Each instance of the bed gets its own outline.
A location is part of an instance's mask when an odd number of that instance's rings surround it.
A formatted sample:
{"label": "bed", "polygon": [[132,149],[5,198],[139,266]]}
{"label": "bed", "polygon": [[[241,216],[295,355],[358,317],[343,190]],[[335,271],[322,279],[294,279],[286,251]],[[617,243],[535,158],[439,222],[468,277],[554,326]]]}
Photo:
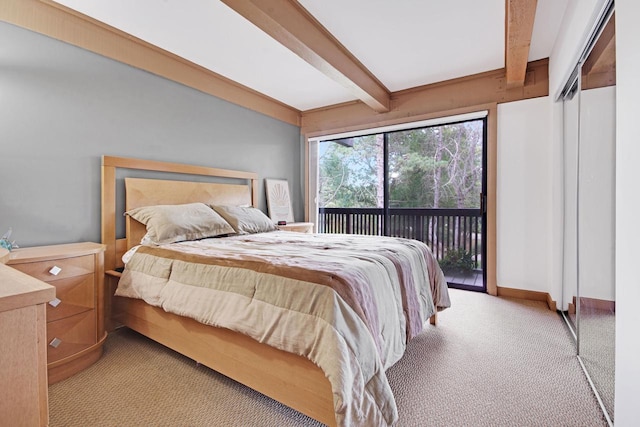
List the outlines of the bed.
{"label": "bed", "polygon": [[[393,425],[399,416],[384,371],[401,358],[407,341],[420,332],[428,319],[435,323],[436,312],[450,306],[445,279],[430,251],[421,242],[368,236],[303,234],[270,229],[259,215],[250,221],[243,215],[256,214],[257,176],[252,173],[134,159],[104,156],[102,167],[102,239],[107,248],[105,259],[109,291],[118,294],[106,305],[112,319],[327,425]],[[207,217],[209,211],[217,212],[232,230],[216,229],[216,237],[204,237],[196,226],[197,233],[166,241],[153,234],[152,218],[158,218],[158,207],[171,212],[188,207]],[[192,182],[183,178],[172,180],[125,178],[126,237],[116,238],[116,217],[124,214],[116,209],[116,175],[120,169],[156,171],[221,178],[229,182]],[[140,245],[146,239],[156,243]]]}

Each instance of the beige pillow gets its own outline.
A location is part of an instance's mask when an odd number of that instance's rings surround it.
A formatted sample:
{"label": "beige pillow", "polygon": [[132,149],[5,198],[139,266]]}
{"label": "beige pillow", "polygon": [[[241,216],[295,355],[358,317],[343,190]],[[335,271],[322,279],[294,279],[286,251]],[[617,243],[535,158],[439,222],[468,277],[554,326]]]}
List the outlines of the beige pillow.
{"label": "beige pillow", "polygon": [[276,224],[259,209],[252,207],[230,206],[222,206],[212,205],[211,207],[218,213],[232,226],[236,233],[241,234],[251,234],[272,231],[278,230]]}
{"label": "beige pillow", "polygon": [[146,225],[147,233],[144,239],[156,244],[172,243],[180,241],[201,239],[234,233],[234,229],[217,213],[204,203],[189,203],[191,204],[149,206],[132,209],[125,214]]}

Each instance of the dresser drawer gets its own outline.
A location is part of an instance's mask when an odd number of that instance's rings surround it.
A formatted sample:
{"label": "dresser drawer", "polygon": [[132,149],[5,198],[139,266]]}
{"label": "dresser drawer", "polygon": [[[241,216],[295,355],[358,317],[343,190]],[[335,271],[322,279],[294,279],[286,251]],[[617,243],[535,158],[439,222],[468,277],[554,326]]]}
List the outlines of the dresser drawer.
{"label": "dresser drawer", "polygon": [[[93,254],[81,256],[41,261],[20,263],[12,264],[13,267],[31,276],[44,281],[49,282],[71,277],[91,274],[95,271],[94,258]],[[61,270],[56,274],[52,274],[51,269],[57,267]]]}
{"label": "dresser drawer", "polygon": [[67,317],[95,308],[96,304],[95,297],[94,274],[88,274],[80,276],[61,279],[50,283],[55,286],[56,297],[60,303],[55,307],[47,303],[47,321],[49,322],[58,320]]}
{"label": "dresser drawer", "polygon": [[97,342],[95,310],[91,310],[62,319],[47,323],[47,354],[48,364],[75,354],[91,346]]}

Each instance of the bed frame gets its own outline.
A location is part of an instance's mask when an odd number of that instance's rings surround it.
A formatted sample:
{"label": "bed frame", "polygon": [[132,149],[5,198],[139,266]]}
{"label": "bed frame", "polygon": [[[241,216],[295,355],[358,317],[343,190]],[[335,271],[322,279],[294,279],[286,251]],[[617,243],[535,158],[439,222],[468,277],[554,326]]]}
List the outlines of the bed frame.
{"label": "bed frame", "polygon": [[[105,302],[107,328],[112,330],[118,325],[126,326],[194,360],[263,394],[330,426],[336,425],[331,386],[323,371],[306,358],[279,350],[227,329],[204,325],[192,319],[174,315],[135,299],[113,297]],[[102,156],[102,242],[105,246],[106,295],[113,295],[120,274],[116,269],[122,266],[121,256],[131,247],[139,242],[145,230],[143,225],[133,220],[127,221],[125,238],[116,239],[116,218],[124,213],[116,211],[116,174],[119,169],[154,171],[193,175],[234,181],[230,184],[138,179],[125,179],[127,188],[125,210],[147,205],[188,203],[198,201],[212,204],[255,205],[257,198],[257,175],[253,173],[163,162],[118,157]]]}
{"label": "bed frame", "polygon": [[[307,358],[279,350],[227,329],[205,325],[191,319],[168,313],[160,308],[151,306],[140,300],[113,296],[120,276],[119,268],[123,267],[122,256],[128,249],[138,244],[146,231],[146,226],[126,216],[126,238],[116,238],[116,218],[122,216],[127,210],[143,206],[200,202],[223,205],[255,205],[257,201],[257,177],[255,173],[130,158],[102,156],[102,243],[106,245],[105,258],[105,295],[112,295],[105,302],[105,324],[108,331],[124,325],[214,370],[329,426],[336,426],[331,386],[323,371]],[[118,170],[165,172],[202,177],[232,181],[231,183],[125,178],[126,190],[124,211],[116,212],[116,176]],[[430,323],[436,325],[437,313],[430,318]]]}

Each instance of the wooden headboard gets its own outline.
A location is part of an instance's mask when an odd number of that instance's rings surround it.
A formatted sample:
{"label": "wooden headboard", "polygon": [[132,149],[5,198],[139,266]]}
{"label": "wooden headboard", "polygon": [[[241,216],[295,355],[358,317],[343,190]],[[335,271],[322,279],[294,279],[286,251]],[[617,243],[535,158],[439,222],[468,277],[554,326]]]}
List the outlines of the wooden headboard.
{"label": "wooden headboard", "polygon": [[[257,201],[257,173],[238,171],[164,162],[119,157],[103,156],[102,161],[102,243],[106,245],[105,258],[105,271],[112,270],[122,266],[121,257],[128,248],[140,241],[146,230],[142,224],[130,219],[126,221],[126,237],[118,239],[116,235],[116,218],[121,217],[125,211],[137,207],[164,204],[177,204],[197,202],[225,205],[255,205]],[[118,169],[139,170],[174,173],[183,175],[204,176],[217,179],[221,178],[236,181],[240,180],[245,184],[212,182],[194,182],[182,180],[172,180],[125,178],[125,210],[117,213],[116,204],[116,173]]]}

